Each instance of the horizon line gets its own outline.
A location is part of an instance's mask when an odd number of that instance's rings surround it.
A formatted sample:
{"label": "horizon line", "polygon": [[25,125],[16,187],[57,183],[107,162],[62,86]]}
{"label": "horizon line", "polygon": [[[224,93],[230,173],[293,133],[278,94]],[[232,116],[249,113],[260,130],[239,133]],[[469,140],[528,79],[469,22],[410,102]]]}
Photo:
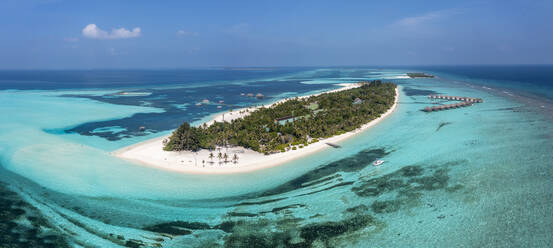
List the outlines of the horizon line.
{"label": "horizon line", "polygon": [[103,68],[98,67],[96,68],[0,68],[0,71],[97,71],[102,70],[106,71],[111,70],[175,70],[198,69],[249,69],[247,68],[256,69],[269,69],[292,68],[338,68],[342,67],[346,68],[359,67],[373,67],[377,68],[392,67],[421,67],[442,66],[446,67],[453,66],[553,66],[553,64],[539,63],[534,64],[532,63],[521,63],[517,64],[513,63],[507,63],[503,64],[406,64],[402,65],[400,64],[378,65],[307,65],[271,66],[224,66],[222,65],[202,66],[162,67],[151,67],[147,68],[139,67],[125,67]]}

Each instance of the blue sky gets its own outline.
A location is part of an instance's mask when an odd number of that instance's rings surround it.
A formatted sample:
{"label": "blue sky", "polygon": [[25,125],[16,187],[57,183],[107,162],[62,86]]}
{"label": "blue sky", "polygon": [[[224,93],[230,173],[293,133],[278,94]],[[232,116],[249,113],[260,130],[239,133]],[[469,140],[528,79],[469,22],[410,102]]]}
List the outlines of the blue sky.
{"label": "blue sky", "polygon": [[553,0],[530,1],[281,1],[123,1],[3,0],[0,4],[0,69],[83,69],[106,68],[177,68],[199,66],[334,66],[357,65],[428,65],[451,64],[553,64]]}

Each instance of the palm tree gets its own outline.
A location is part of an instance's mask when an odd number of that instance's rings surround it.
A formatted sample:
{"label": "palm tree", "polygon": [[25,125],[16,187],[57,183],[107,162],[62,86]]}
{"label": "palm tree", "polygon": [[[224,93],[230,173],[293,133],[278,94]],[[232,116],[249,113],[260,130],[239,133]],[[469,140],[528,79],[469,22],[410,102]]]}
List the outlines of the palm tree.
{"label": "palm tree", "polygon": [[232,158],[235,164],[238,162],[238,158],[240,158],[236,155],[238,154],[234,154],[233,158]]}
{"label": "palm tree", "polygon": [[203,167],[205,167],[205,160],[202,160]]}
{"label": "palm tree", "polygon": [[224,157],[223,155],[224,159],[224,162],[227,163],[228,163],[228,157],[227,153],[224,153]]}
{"label": "palm tree", "polygon": [[218,156],[219,162],[220,165],[221,161],[222,157],[223,157],[221,152],[219,152],[217,158]]}
{"label": "palm tree", "polygon": [[211,158],[211,163],[213,163],[214,154],[211,152],[209,155],[210,160]]}

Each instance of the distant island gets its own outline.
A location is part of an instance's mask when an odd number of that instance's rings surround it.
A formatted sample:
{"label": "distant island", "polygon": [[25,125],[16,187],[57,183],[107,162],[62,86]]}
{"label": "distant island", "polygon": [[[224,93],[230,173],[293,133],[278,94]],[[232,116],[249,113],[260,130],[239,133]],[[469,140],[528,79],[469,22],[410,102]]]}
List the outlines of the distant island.
{"label": "distant island", "polygon": [[417,72],[410,72],[412,73],[407,73],[407,75],[411,78],[434,78],[434,76],[429,74]]}
{"label": "distant island", "polygon": [[241,71],[272,71],[278,68],[264,67],[225,67],[222,69],[226,70]]}
{"label": "distant island", "polygon": [[285,101],[268,108],[264,107],[258,109],[243,118],[233,119],[230,123],[220,122],[215,122],[211,125],[204,124],[198,127],[194,127],[187,123],[182,124],[165,142],[164,151],[197,151],[201,149],[208,149],[212,150],[218,147],[237,146],[248,148],[261,153],[269,154],[302,148],[321,139],[352,131],[379,117],[394,105],[396,84],[390,83],[384,83],[380,81],[372,81],[370,82],[362,82],[361,86],[346,90],[312,96],[302,99],[298,98]]}

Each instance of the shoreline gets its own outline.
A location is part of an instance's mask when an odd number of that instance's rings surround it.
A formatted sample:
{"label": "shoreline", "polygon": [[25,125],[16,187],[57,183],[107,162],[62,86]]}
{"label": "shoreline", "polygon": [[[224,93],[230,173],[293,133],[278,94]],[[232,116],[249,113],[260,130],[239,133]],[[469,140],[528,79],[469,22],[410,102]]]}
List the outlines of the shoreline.
{"label": "shoreline", "polygon": [[[213,151],[214,156],[220,153],[227,153],[231,159],[233,154],[237,154],[239,158],[237,163],[230,162],[223,164],[212,161],[220,161],[216,157],[212,159],[208,158],[210,151],[203,149],[197,152],[184,151],[182,152],[170,152],[162,150],[163,144],[163,140],[171,135],[162,136],[131,145],[117,150],[110,153],[114,156],[143,166],[189,174],[227,174],[245,172],[274,167],[328,148],[334,149],[326,143],[334,143],[342,141],[362,132],[377,124],[395,111],[399,100],[399,86],[396,86],[394,103],[391,108],[379,117],[363,125],[359,128],[350,132],[330,137],[331,138],[321,139],[317,142],[296,150],[289,150],[285,152],[265,155],[255,151],[241,147],[222,148]],[[215,121],[221,122],[224,118],[226,122],[237,118],[241,118],[261,107],[235,109],[232,114],[228,111],[214,115],[210,121],[204,123],[210,125]],[[361,86],[358,84],[341,84],[342,88],[336,89],[315,94],[297,97],[304,98],[321,94],[345,90]],[[267,107],[289,100],[287,99],[282,99],[266,106]],[[250,110],[245,113],[245,109]]]}

